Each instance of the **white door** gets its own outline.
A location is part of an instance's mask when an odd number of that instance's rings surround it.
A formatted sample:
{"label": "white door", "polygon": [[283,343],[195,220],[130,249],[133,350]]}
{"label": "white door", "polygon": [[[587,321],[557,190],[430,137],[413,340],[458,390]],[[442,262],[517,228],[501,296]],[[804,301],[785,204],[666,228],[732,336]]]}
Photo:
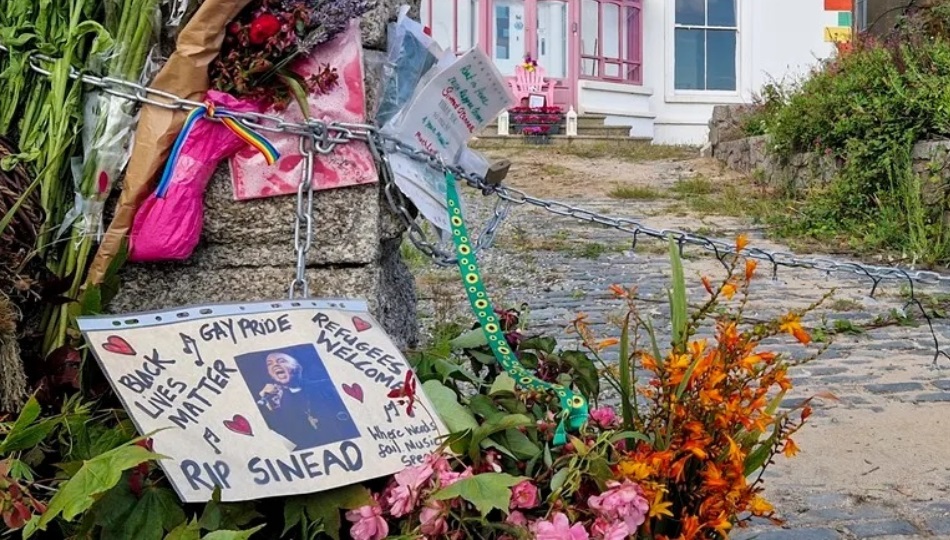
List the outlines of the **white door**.
{"label": "white door", "polygon": [[566,0],[539,0],[537,4],[537,41],[536,46],[538,63],[546,70],[548,77],[562,79],[567,78],[568,58],[568,8]]}
{"label": "white door", "polygon": [[516,66],[523,63],[526,51],[526,22],[524,0],[495,0],[493,7],[492,19],[493,23],[491,40],[492,44],[491,48],[494,62],[503,75],[513,76]]}

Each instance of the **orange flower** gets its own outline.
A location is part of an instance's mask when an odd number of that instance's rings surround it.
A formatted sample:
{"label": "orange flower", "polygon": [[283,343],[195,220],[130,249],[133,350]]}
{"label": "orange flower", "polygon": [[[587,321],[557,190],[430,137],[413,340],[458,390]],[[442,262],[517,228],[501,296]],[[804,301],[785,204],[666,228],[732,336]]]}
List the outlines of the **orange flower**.
{"label": "orange flower", "polygon": [[698,517],[690,515],[683,518],[681,522],[682,527],[681,534],[680,540],[693,540],[699,538],[701,528]]}
{"label": "orange flower", "polygon": [[759,516],[763,516],[774,512],[774,507],[765,499],[760,496],[755,496],[750,503],[749,510],[753,515]]}
{"label": "orange flower", "polygon": [[615,284],[609,287],[609,290],[613,293],[616,298],[626,298],[629,296],[629,292],[619,285]]}
{"label": "orange flower", "polygon": [[749,242],[747,237],[745,234],[741,234],[737,237],[736,244],[736,248],[737,252],[740,252],[748,246]]}
{"label": "orange flower", "polygon": [[622,460],[618,465],[618,472],[623,476],[632,480],[639,482],[651,476],[654,472],[650,466],[650,465],[644,462],[632,460]]}
{"label": "orange flower", "polygon": [[754,274],[757,267],[758,261],[751,259],[747,259],[745,265],[745,275],[746,281],[750,281]]}
{"label": "orange flower", "polygon": [[801,414],[801,421],[803,422],[810,416],[812,412],[812,408],[808,405],[807,405],[803,407]]}
{"label": "orange flower", "polygon": [[620,343],[620,340],[615,338],[608,338],[602,340],[595,345],[594,349],[597,351],[603,350],[603,349],[614,346]]}
{"label": "orange flower", "polygon": [[787,439],[786,443],[784,447],[783,452],[786,457],[793,457],[798,454],[800,450],[796,443],[791,439]]}
{"label": "orange flower", "polygon": [[799,342],[805,345],[809,344],[811,342],[811,338],[801,325],[800,316],[791,312],[783,320],[780,327],[780,330],[788,333],[795,337]]}
{"label": "orange flower", "polygon": [[709,294],[713,294],[714,293],[711,282],[710,281],[708,277],[704,276],[701,279],[703,285],[706,290]]}
{"label": "orange flower", "polygon": [[722,288],[722,293],[727,299],[731,300],[734,296],[737,291],[737,289],[735,285],[731,283],[725,283]]}

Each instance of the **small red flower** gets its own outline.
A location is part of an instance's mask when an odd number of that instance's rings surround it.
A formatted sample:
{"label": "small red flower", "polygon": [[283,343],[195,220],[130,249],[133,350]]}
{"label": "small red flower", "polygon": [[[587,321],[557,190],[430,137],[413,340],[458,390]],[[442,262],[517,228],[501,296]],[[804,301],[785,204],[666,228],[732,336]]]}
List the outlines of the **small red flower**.
{"label": "small red flower", "polygon": [[249,32],[249,37],[251,44],[260,45],[264,43],[279,32],[281,28],[281,22],[275,15],[268,13],[264,13],[251,22]]}
{"label": "small red flower", "polygon": [[388,397],[392,399],[397,399],[400,405],[406,405],[406,412],[409,417],[414,417],[413,409],[416,396],[416,382],[411,369],[406,372],[404,383],[401,388],[396,389],[389,392]]}

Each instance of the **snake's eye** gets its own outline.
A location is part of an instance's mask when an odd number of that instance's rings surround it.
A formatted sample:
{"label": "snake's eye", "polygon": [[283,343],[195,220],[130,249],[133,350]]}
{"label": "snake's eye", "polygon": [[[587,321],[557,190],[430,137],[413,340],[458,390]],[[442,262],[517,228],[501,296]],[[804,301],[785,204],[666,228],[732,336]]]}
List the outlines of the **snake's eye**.
{"label": "snake's eye", "polygon": [[579,397],[580,396],[576,396],[572,398],[572,403],[571,403],[574,408],[579,408],[583,406],[584,402],[583,398]]}

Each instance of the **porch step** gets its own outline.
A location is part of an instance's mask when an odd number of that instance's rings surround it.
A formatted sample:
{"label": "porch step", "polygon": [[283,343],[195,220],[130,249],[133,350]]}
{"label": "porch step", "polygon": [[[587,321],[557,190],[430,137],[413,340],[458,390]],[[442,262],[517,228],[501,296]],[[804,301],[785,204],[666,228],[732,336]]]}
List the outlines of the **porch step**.
{"label": "porch step", "polygon": [[652,144],[652,139],[648,138],[624,136],[580,135],[575,137],[569,137],[565,135],[550,136],[548,145],[541,145],[531,141],[527,138],[519,135],[502,136],[495,134],[481,136],[472,139],[469,146],[474,149],[528,148],[537,146],[570,147],[629,148],[633,146]]}
{"label": "porch step", "polygon": [[[630,126],[611,126],[605,125],[606,115],[589,114],[578,117],[578,137],[621,137],[625,138],[629,137]],[[497,120],[491,123],[481,132],[480,136],[489,137],[498,137]],[[566,131],[565,123],[562,122],[560,130],[562,134]],[[520,134],[512,132],[510,135],[520,137]]]}

